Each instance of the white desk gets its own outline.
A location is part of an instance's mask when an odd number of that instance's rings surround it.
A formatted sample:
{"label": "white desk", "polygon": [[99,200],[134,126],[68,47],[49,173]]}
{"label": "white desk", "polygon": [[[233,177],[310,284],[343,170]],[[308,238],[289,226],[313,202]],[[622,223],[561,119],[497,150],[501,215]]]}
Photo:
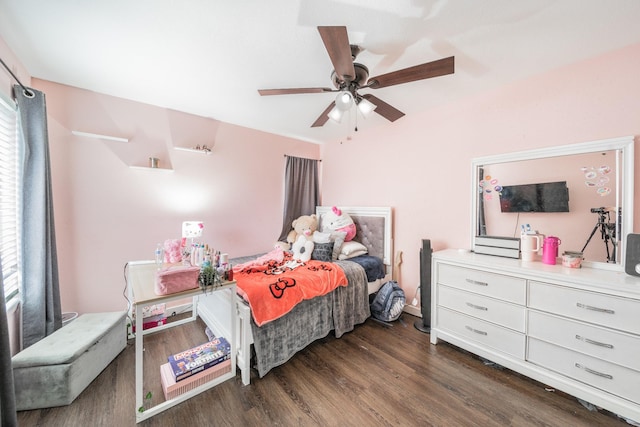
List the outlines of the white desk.
{"label": "white desk", "polygon": [[[137,261],[128,263],[127,284],[129,296],[135,309],[135,347],[136,403],[135,407],[137,423],[153,416],[235,376],[236,370],[236,321],[237,313],[235,309],[236,281],[225,282],[219,287],[211,291],[204,292],[199,288],[169,295],[156,295],[154,291],[154,283],[157,266],[153,261]],[[225,295],[230,307],[229,314],[229,332],[232,336],[225,337],[231,345],[231,371],[199,387],[149,408],[143,409],[144,405],[143,356],[144,336],[151,333],[155,333],[196,320],[198,301],[206,298],[212,294]],[[156,304],[160,304],[189,297],[193,298],[192,311],[191,317],[146,330],[143,329],[143,308]]]}

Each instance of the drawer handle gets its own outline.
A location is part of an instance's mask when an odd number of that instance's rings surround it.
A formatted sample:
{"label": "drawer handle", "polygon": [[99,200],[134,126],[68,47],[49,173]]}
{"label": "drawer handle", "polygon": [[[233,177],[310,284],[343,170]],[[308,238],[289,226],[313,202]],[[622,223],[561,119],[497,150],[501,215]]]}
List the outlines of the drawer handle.
{"label": "drawer handle", "polygon": [[615,312],[614,310],[601,308],[583,304],[581,303],[576,303],[576,306],[583,309],[600,312],[610,314],[614,314]]}
{"label": "drawer handle", "polygon": [[488,308],[486,307],[481,306],[473,304],[469,302],[467,302],[466,305],[472,308],[484,311],[488,311]]}
{"label": "drawer handle", "polygon": [[597,341],[586,338],[579,335],[575,335],[575,338],[586,343],[592,344],[598,346],[604,347],[606,348],[613,349],[614,347],[613,345],[599,342]]}
{"label": "drawer handle", "polygon": [[466,283],[467,282],[471,284],[483,286],[488,286],[488,283],[474,280],[470,279],[466,279]]}
{"label": "drawer handle", "polygon": [[576,367],[585,371],[592,374],[608,379],[613,379],[613,376],[608,374],[602,373],[584,366],[578,363],[575,363],[575,367]]}
{"label": "drawer handle", "polygon": [[487,332],[478,330],[473,328],[469,326],[465,326],[466,329],[477,334],[483,335],[485,336],[489,334]]}

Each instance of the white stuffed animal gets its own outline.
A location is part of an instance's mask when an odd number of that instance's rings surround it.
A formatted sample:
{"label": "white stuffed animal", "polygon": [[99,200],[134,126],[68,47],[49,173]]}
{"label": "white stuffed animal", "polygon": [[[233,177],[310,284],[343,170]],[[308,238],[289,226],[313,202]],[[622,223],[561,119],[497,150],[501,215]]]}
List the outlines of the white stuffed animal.
{"label": "white stuffed animal", "polygon": [[306,262],[310,260],[314,248],[314,244],[313,240],[308,240],[305,235],[299,235],[296,241],[292,244],[293,259],[299,262]]}

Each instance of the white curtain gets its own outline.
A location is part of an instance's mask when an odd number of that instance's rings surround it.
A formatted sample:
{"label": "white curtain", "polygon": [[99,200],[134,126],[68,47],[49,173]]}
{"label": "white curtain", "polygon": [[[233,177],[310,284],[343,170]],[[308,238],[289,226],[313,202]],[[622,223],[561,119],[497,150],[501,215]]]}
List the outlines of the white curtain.
{"label": "white curtain", "polygon": [[[15,397],[13,373],[12,366],[10,344],[7,315],[2,274],[0,274],[0,370],[0,425],[10,427],[17,426],[17,421]],[[1,266],[2,261],[0,258],[0,272],[2,271]]]}

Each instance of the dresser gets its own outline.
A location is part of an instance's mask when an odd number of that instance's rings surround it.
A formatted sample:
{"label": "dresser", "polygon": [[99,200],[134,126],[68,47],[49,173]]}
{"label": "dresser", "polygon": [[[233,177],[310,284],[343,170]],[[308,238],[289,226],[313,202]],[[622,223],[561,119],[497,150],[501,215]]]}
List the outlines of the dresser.
{"label": "dresser", "polygon": [[545,384],[634,421],[640,421],[640,279],[618,271],[587,268],[573,269],[545,264],[451,250],[434,252],[432,259],[432,298],[431,341],[434,345],[443,340]]}

